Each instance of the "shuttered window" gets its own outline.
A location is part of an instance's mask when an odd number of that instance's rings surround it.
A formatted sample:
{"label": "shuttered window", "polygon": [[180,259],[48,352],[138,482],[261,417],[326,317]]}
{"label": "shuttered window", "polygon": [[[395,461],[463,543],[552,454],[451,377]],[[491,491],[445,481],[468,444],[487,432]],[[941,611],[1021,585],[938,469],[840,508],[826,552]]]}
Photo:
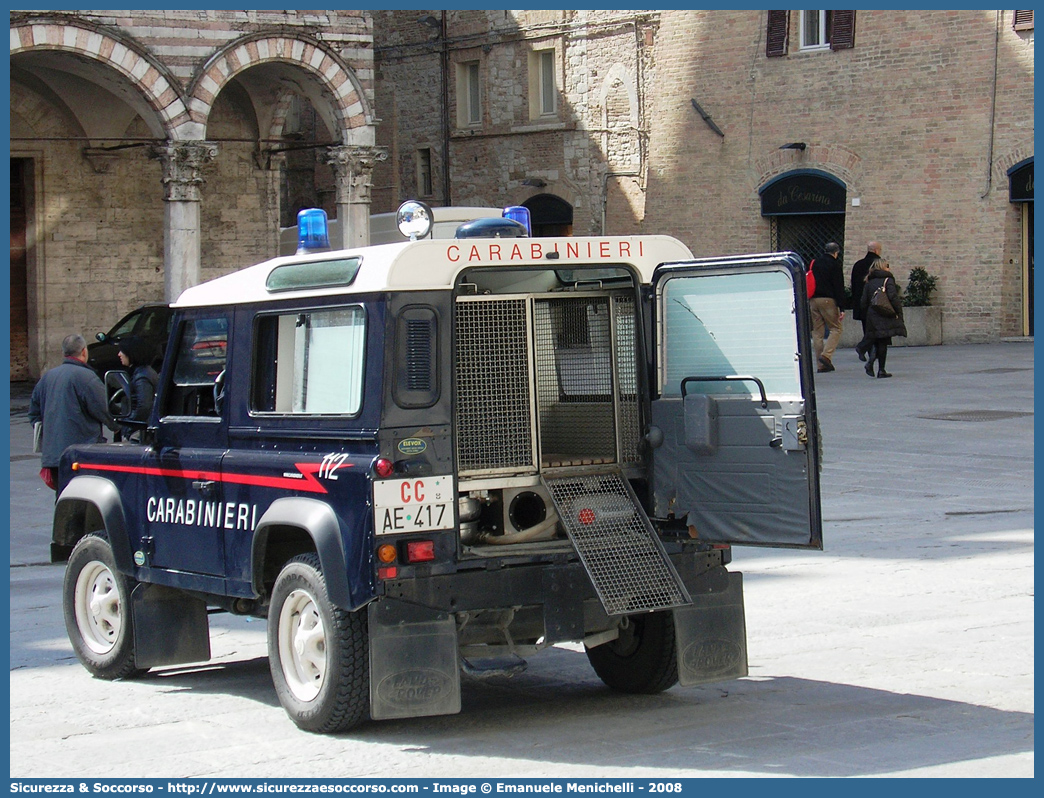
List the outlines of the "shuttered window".
{"label": "shuttered window", "polygon": [[1032,30],[1034,26],[1034,10],[1015,10],[1013,13],[1013,26],[1015,30]]}
{"label": "shuttered window", "polygon": [[[800,44],[801,50],[840,50],[853,48],[855,39],[855,10],[803,10],[799,12]],[[789,11],[769,11],[767,19],[766,57],[776,57],[786,55],[788,49]]]}
{"label": "shuttered window", "polygon": [[457,63],[457,125],[461,128],[476,127],[481,125],[482,115],[480,85],[480,65],[479,61]]}
{"label": "shuttered window", "polygon": [[850,49],[854,47],[855,31],[855,10],[834,10],[830,16],[829,41],[831,50]]}
{"label": "shuttered window", "polygon": [[769,10],[767,20],[766,57],[777,57],[786,55],[788,44],[789,18],[789,11],[783,10]]}

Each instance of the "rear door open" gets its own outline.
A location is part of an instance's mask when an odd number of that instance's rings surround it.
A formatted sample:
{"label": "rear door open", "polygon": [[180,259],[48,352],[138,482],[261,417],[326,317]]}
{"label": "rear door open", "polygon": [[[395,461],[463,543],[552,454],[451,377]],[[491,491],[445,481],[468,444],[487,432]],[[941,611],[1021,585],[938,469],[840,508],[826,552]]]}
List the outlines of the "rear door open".
{"label": "rear door open", "polygon": [[822,537],[819,483],[819,445],[813,379],[813,360],[801,259],[791,252],[663,264],[653,273],[657,394],[652,401],[653,489],[654,516],[685,522],[690,535],[704,542],[821,549]]}

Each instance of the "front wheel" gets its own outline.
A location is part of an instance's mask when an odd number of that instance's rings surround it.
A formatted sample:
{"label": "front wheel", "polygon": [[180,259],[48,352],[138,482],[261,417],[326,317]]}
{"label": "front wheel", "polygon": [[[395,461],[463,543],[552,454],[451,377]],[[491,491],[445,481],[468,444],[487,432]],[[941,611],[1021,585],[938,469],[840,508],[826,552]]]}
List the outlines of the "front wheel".
{"label": "front wheel", "polygon": [[651,694],[662,692],[678,682],[678,672],[673,613],[662,611],[625,618],[617,639],[585,651],[597,675],[609,687],[626,693]]}
{"label": "front wheel", "polygon": [[109,542],[98,535],[90,534],[81,539],[70,554],[63,584],[63,608],[67,631],[77,657],[87,670],[97,677],[110,680],[126,678],[145,671],[136,667],[134,656],[134,639],[130,597],[133,581],[116,571],[114,557]]}
{"label": "front wheel", "polygon": [[330,602],[320,562],[315,554],[294,557],[284,566],[275,583],[268,615],[268,647],[271,673],[278,698],[293,722],[303,730],[321,733],[343,731],[369,717],[368,644],[365,610],[348,612]]}

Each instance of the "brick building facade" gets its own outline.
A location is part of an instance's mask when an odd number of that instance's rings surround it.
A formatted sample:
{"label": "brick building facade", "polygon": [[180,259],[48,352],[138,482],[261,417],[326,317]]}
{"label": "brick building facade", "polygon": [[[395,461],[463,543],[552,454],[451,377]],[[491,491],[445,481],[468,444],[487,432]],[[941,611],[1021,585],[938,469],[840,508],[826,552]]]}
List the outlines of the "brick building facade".
{"label": "brick building facade", "polygon": [[901,282],[916,265],[940,277],[934,303],[943,308],[945,341],[982,341],[1032,333],[1033,12],[959,10],[826,12],[708,11],[264,11],[16,12],[11,13],[11,379],[35,376],[57,360],[58,342],[71,329],[93,334],[143,302],[173,298],[183,287],[276,254],[278,233],[300,206],[319,205],[343,220],[343,243],[366,241],[366,215],[372,211],[391,211],[406,197],[453,205],[527,204],[539,234],[670,233],[685,241],[698,256],[792,248],[812,257],[827,238],[839,238],[846,267],[863,254],[868,239],[879,239]]}
{"label": "brick building facade", "polygon": [[[332,214],[355,220],[344,228],[349,241],[366,235],[372,164],[383,153],[374,147],[372,24],[362,11],[156,11],[13,12],[10,17],[12,242],[11,379],[33,378],[60,359],[59,343],[70,330],[93,334],[143,302],[175,298],[183,288],[275,254],[283,205],[325,203]],[[308,173],[328,180],[328,193],[287,178],[287,163],[303,157],[313,165]]]}
{"label": "brick building facade", "polygon": [[391,210],[404,198],[421,197],[435,204],[525,204],[554,231],[568,224],[576,234],[668,233],[683,239],[698,256],[791,248],[813,257],[828,238],[839,238],[846,267],[864,254],[867,240],[879,239],[901,283],[917,265],[940,278],[933,303],[942,308],[945,341],[983,341],[1032,333],[1033,12],[952,10],[827,12],[705,11],[441,11],[373,11],[376,48],[376,104],[384,121],[376,135],[393,156],[374,173],[374,210]]}

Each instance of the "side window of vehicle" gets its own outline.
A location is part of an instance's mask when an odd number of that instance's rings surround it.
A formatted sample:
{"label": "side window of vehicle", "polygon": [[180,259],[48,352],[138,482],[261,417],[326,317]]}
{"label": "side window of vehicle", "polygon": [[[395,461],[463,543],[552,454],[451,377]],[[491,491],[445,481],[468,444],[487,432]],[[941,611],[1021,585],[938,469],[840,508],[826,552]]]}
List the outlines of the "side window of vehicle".
{"label": "side window of vehicle", "polygon": [[325,310],[317,310],[259,317],[256,329],[251,407],[252,411],[286,414],[317,414],[358,415],[362,405],[365,345],[365,309],[359,305]]}
{"label": "side window of vehicle", "polygon": [[171,388],[169,392],[164,414],[168,416],[213,417],[220,415],[220,401],[224,386],[224,374],[227,354],[228,320],[223,316],[188,319],[183,322],[179,334]]}
{"label": "side window of vehicle", "polygon": [[142,317],[142,313],[139,311],[130,315],[119,324],[119,326],[112,330],[109,334],[109,339],[115,339],[132,333]]}
{"label": "side window of vehicle", "polygon": [[169,329],[169,316],[167,312],[159,310],[153,310],[145,315],[143,324],[138,334],[144,337],[156,338],[160,336]]}

